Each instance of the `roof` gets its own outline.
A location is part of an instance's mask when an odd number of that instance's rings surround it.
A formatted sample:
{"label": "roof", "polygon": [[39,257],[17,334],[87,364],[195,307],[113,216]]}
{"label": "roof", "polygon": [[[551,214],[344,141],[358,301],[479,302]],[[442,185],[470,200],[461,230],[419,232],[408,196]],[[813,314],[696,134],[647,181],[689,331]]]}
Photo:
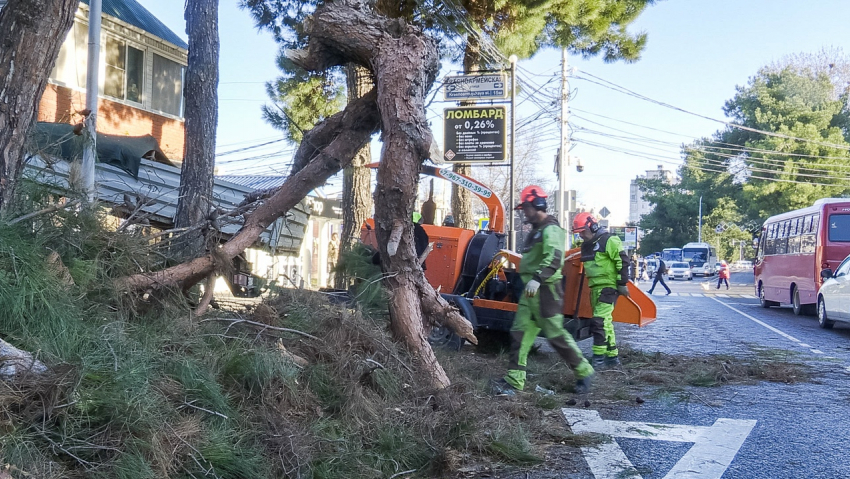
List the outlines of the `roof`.
{"label": "roof", "polygon": [[[139,3],[137,0],[102,0],[102,13],[112,16],[152,34],[181,48],[188,49],[188,44]],[[81,0],[82,3],[89,4],[90,0]]]}
{"label": "roof", "polygon": [[280,187],[285,181],[287,177],[281,176],[271,176],[255,175],[251,176],[231,175],[222,175],[215,178],[249,188],[253,190],[262,190]]}

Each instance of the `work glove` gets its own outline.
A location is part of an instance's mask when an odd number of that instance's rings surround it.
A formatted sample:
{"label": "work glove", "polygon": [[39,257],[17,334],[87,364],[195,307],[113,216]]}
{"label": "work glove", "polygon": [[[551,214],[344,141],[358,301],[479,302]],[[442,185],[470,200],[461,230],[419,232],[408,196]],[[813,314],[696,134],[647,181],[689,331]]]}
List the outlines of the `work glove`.
{"label": "work glove", "polygon": [[532,279],[525,285],[525,292],[527,297],[534,297],[538,291],[540,286],[540,282],[536,280]]}
{"label": "work glove", "polygon": [[622,296],[629,297],[630,295],[627,285],[618,285],[617,288],[618,293]]}

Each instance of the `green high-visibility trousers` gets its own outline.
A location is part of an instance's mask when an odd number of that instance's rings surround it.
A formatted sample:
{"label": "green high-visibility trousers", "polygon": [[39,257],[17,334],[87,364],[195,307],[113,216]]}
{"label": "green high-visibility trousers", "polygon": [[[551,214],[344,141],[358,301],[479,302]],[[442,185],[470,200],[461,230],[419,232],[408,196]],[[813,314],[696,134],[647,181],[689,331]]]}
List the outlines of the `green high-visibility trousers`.
{"label": "green high-visibility trousers", "polygon": [[597,288],[591,288],[591,303],[593,311],[593,316],[591,324],[591,332],[593,339],[592,351],[594,356],[617,357],[618,352],[613,324],[613,312],[616,301],[619,295],[616,288],[608,287],[601,287]]}
{"label": "green high-visibility trousers", "polygon": [[510,385],[520,391],[525,387],[527,358],[535,339],[541,331],[555,350],[574,372],[577,379],[581,379],[591,375],[594,371],[589,362],[585,359],[572,336],[563,328],[563,313],[542,317],[541,310],[550,313],[563,310],[556,305],[563,305],[563,292],[559,282],[542,284],[536,296],[531,298],[524,296],[520,299],[511,330],[511,348],[509,369],[505,379]]}

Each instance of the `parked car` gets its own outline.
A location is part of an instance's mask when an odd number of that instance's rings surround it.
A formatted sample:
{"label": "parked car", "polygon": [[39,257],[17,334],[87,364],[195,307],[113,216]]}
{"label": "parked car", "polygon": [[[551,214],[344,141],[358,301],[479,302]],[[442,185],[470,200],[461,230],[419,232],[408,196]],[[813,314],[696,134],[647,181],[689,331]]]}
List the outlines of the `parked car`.
{"label": "parked car", "polygon": [[668,279],[672,281],[672,280],[677,279],[682,279],[693,280],[693,275],[692,270],[689,264],[684,262],[672,262],[668,267]]}
{"label": "parked car", "polygon": [[753,271],[753,265],[752,261],[744,260],[740,260],[732,263],[731,269],[737,271]]}
{"label": "parked car", "polygon": [[817,307],[817,315],[819,324],[822,328],[831,329],[837,321],[850,322],[850,256],[847,256],[834,272],[828,268],[824,269],[820,274],[824,281],[818,292]]}

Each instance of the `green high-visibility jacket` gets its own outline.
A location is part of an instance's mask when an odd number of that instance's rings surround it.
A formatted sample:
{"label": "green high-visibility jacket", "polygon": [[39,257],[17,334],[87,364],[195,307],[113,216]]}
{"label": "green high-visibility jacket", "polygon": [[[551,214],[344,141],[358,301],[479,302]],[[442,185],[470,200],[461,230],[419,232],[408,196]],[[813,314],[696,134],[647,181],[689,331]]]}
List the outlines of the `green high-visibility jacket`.
{"label": "green high-visibility jacket", "polygon": [[604,230],[599,230],[592,240],[586,241],[581,245],[581,259],[584,264],[585,273],[588,279],[588,286],[594,289],[608,287],[615,288],[621,285],[627,285],[628,279],[629,259],[624,250],[622,242],[618,236],[611,234]]}
{"label": "green high-visibility jacket", "polygon": [[559,225],[557,219],[552,216],[548,216],[545,220],[533,228],[523,243],[522,260],[519,267],[519,271],[522,281],[526,283],[533,278],[541,283],[553,283],[562,279],[562,269],[564,257],[565,232]]}

